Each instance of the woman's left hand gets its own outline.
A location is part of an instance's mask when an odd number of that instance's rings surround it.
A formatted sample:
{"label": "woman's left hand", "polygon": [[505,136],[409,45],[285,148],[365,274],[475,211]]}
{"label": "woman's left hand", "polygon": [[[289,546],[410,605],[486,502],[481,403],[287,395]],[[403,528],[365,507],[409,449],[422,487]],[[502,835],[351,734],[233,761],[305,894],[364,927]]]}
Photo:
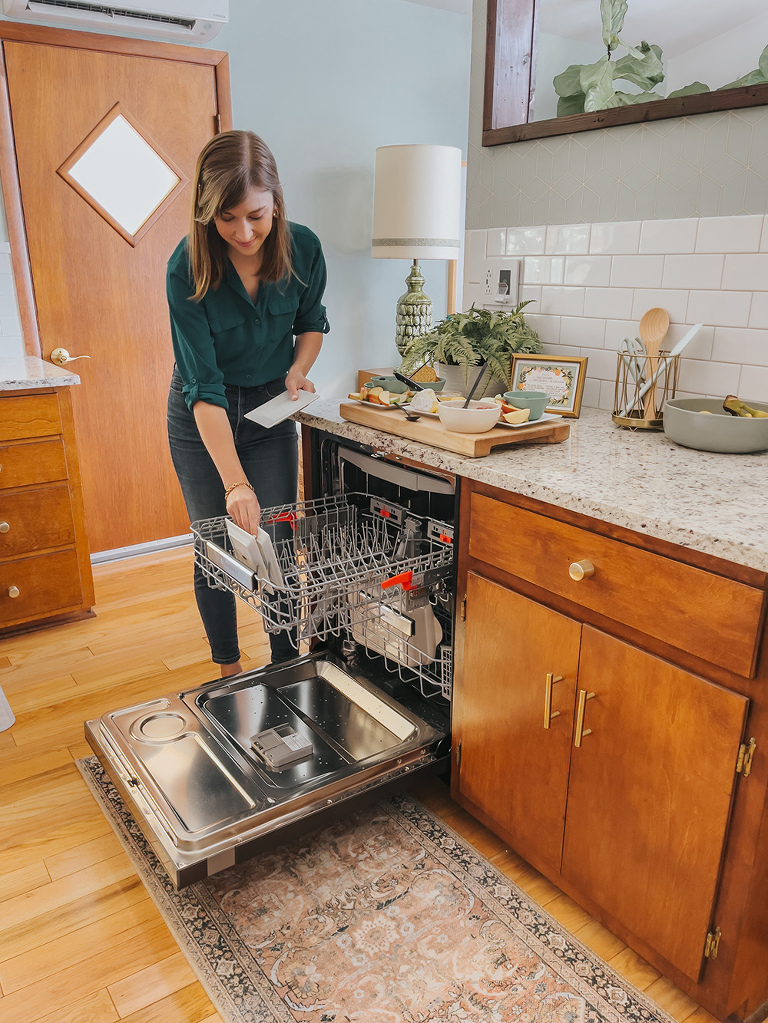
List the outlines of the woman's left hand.
{"label": "woman's left hand", "polygon": [[298,367],[294,366],[289,371],[285,380],[285,385],[290,395],[292,400],[296,400],[300,390],[315,393],[315,386],[304,374]]}

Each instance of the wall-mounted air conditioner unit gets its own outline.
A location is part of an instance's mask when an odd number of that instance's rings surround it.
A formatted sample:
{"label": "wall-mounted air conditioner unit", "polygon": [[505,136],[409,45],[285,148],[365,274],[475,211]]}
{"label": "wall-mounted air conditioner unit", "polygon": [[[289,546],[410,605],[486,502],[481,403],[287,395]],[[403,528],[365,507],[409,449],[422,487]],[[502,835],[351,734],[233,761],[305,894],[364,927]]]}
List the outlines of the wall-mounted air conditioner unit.
{"label": "wall-mounted air conditioner unit", "polygon": [[177,41],[202,42],[213,38],[228,20],[229,0],[124,0],[117,4],[87,0],[2,0],[4,13],[11,18],[65,26],[72,29],[106,29],[114,33],[169,38]]}

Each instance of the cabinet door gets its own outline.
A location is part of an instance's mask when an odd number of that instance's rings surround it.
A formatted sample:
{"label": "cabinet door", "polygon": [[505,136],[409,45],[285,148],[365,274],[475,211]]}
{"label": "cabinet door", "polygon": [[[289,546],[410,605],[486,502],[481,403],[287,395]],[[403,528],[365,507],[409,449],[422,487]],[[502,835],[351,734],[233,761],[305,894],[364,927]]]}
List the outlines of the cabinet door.
{"label": "cabinet door", "polygon": [[[520,595],[470,572],[467,579],[467,607],[462,676],[454,695],[454,734],[461,743],[459,792],[502,828],[515,850],[536,866],[560,869],[580,628],[578,623]],[[551,727],[544,728],[545,690],[547,673],[564,678],[552,685]]]}
{"label": "cabinet door", "polygon": [[700,979],[706,934],[710,927],[720,865],[736,780],[735,768],[749,700],[584,625],[581,646],[579,689],[596,694],[585,705],[583,744],[572,752],[562,869],[565,878],[693,980]]}

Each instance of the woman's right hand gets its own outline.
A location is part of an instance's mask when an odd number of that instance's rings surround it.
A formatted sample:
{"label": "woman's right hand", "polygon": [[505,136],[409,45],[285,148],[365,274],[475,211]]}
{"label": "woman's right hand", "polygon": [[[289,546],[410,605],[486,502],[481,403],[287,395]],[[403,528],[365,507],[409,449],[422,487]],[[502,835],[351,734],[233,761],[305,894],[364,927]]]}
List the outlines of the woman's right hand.
{"label": "woman's right hand", "polygon": [[245,486],[237,486],[229,495],[226,501],[226,510],[236,524],[249,533],[255,536],[259,528],[261,511],[259,502],[252,490]]}

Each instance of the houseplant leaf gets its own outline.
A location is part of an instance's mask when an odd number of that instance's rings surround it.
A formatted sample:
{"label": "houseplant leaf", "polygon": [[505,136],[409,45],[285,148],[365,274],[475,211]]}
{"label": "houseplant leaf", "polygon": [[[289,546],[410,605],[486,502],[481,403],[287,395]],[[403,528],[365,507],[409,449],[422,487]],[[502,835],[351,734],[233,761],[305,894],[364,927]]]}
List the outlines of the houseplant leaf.
{"label": "houseplant leaf", "polygon": [[614,65],[614,79],[623,79],[631,82],[645,91],[649,91],[664,80],[664,73],[661,48],[643,41],[634,52],[642,54],[639,59],[631,54],[623,57],[616,61]]}
{"label": "houseplant leaf", "polygon": [[696,81],[685,87],[674,91],[668,94],[667,98],[675,98],[690,95],[694,95],[709,92],[710,90],[708,86],[700,82]]}
{"label": "houseplant leaf", "polygon": [[601,0],[600,5],[602,24],[602,38],[609,52],[615,50],[620,43],[619,34],[622,30],[625,16],[629,7],[626,0]]}
{"label": "houseplant leaf", "polygon": [[605,104],[604,109],[612,109],[620,107],[640,104],[660,100],[666,98],[661,95],[653,92],[627,93],[620,91],[615,91]]}
{"label": "houseplant leaf", "polygon": [[606,56],[596,64],[585,66],[582,70],[582,82],[585,93],[584,111],[589,112],[605,109],[610,99],[614,95],[613,80],[614,66]]}

